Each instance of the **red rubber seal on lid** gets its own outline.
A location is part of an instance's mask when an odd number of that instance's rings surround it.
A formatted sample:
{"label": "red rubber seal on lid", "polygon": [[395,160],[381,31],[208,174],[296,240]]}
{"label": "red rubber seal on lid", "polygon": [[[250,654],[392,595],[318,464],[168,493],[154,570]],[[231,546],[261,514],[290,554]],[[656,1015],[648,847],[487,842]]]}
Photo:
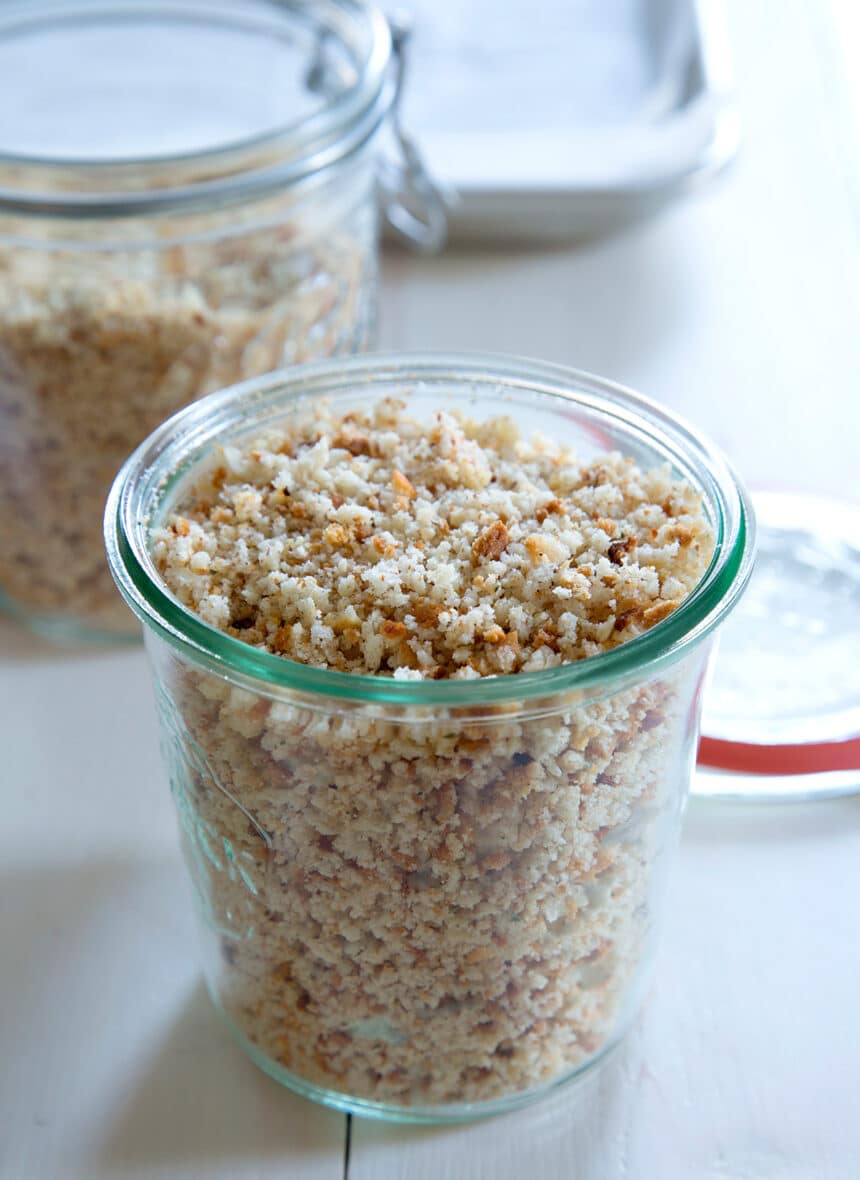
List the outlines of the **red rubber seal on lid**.
{"label": "red rubber seal on lid", "polygon": [[766,745],[727,741],[703,736],[700,741],[698,753],[698,764],[716,769],[736,772],[767,775],[804,774],[835,770],[860,770],[860,736],[846,740],[800,744]]}

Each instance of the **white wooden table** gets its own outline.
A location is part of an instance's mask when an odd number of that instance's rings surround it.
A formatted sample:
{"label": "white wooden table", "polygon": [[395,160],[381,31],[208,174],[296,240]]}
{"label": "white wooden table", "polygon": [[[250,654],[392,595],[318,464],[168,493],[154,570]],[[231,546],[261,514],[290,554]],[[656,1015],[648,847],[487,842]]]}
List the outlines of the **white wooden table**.
{"label": "white wooden table", "polygon": [[[190,911],[163,774],[143,652],[59,653],[0,625],[0,722],[3,807],[0,840],[0,1178],[11,1180],[509,1180],[527,1175],[536,1180],[853,1180],[860,1170],[860,799],[778,810],[691,804],[654,988],[626,1048],[588,1088],[504,1119],[457,1129],[396,1128],[344,1117],[285,1093],[250,1065],[222,1031],[202,989],[193,955]],[[588,248],[448,256],[430,262],[396,254],[385,261],[384,345],[502,349],[569,362],[637,386],[696,419],[723,443],[753,485],[787,486],[857,497],[859,342],[858,311],[860,183],[851,112],[820,0],[733,0],[735,48],[745,110],[746,147],[738,168],[719,185],[649,224]]]}

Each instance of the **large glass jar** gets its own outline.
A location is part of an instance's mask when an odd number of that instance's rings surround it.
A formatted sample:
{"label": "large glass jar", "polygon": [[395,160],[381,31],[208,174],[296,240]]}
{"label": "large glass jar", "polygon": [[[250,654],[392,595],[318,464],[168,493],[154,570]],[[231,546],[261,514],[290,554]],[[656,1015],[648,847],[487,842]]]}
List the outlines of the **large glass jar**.
{"label": "large glass jar", "polygon": [[29,0],[4,5],[0,18],[0,138],[0,603],[26,622],[59,633],[124,634],[138,630],[113,587],[102,552],[101,521],[107,490],[123,459],[159,422],[190,401],[238,380],[309,359],[363,350],[372,339],[377,301],[376,187],[382,131],[396,96],[400,69],[383,15],[352,0],[247,0],[240,5],[228,0]]}
{"label": "large glass jar", "polygon": [[[171,784],[196,899],[209,990],[245,1050],[271,1076],[314,1099],[362,1114],[421,1121],[460,1119],[511,1108],[589,1070],[617,1043],[635,1013],[650,971],[671,861],[695,755],[703,674],[714,630],[737,600],[751,568],[752,524],[746,497],[720,455],[694,432],[638,396],[572,370],[496,358],[359,357],[264,378],[210,397],[165,423],[131,458],[115,482],[105,517],[108,555],[123,596],[145,624]],[[667,464],[700,491],[716,542],[714,558],[697,588],[672,614],[636,639],[600,655],[547,670],[469,680],[421,681],[344,673],[303,665],[241,643],[181,607],[157,574],[147,540],[222,448],[327,401],[336,409],[356,408],[393,393],[419,416],[459,406],[478,420],[503,414],[576,448],[583,457],[618,449],[646,468]]]}

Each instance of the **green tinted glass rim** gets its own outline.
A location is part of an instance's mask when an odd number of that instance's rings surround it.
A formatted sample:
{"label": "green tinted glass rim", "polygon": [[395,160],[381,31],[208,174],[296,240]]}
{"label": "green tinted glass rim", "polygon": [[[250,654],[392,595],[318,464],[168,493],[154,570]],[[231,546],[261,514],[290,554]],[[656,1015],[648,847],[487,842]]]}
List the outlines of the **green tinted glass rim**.
{"label": "green tinted glass rim", "polygon": [[[105,537],[111,571],[127,603],[144,624],[189,659],[226,677],[254,681],[261,691],[291,691],[357,703],[462,707],[554,697],[651,674],[699,645],[723,619],[743,591],[752,570],[755,526],[749,496],[721,452],[694,428],[653,401],[623,387],[580,370],[518,357],[475,353],[383,353],[326,361],[266,375],[205,397],[167,420],[135,451],[116,478],[106,506]],[[205,623],[172,597],[150,563],[146,546],[149,505],[140,501],[141,488],[158,489],[161,499],[218,437],[221,425],[236,425],[260,410],[290,407],[304,399],[347,392],[378,381],[400,381],[405,388],[428,381],[484,385],[488,394],[501,388],[556,397],[601,411],[662,444],[681,469],[692,473],[711,511],[715,532],[715,553],[700,584],[669,617],[638,637],[608,652],[550,669],[469,680],[411,681],[311,667],[253,647]],[[185,460],[169,463],[184,451]]]}

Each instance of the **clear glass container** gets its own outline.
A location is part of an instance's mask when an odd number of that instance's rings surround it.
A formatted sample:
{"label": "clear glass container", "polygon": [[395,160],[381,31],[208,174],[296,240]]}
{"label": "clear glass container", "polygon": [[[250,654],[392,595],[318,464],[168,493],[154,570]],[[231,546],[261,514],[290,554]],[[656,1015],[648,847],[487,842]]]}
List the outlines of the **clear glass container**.
{"label": "clear glass container", "polygon": [[[126,456],[158,423],[190,401],[233,382],[301,361],[363,350],[374,337],[378,266],[376,192],[386,120],[397,98],[401,68],[382,14],[350,0],[248,0],[240,5],[223,0],[29,0],[5,4],[0,15],[0,106],[8,116],[0,125],[0,602],[21,620],[58,634],[136,635],[138,630],[113,587],[104,558],[100,524],[109,485]],[[402,213],[401,224],[416,232],[416,217]]]}
{"label": "clear glass container", "polygon": [[[213,999],[247,1053],[276,1080],[326,1104],[361,1114],[411,1121],[460,1120],[512,1108],[587,1072],[618,1042],[638,1008],[651,968],[670,867],[696,751],[702,680],[714,630],[733,606],[751,573],[753,527],[747,498],[721,456],[691,429],[635,394],[573,370],[495,357],[403,356],[353,358],[249,382],[190,407],[157,430],[123,467],[107,503],[106,538],[110,564],[125,599],[142,620],[152,663],[166,759],[202,934],[206,980]],[[343,673],[302,665],[241,643],[185,610],[166,590],[149,555],[148,539],[220,446],[309,411],[322,395],[336,408],[356,407],[393,393],[405,399],[413,415],[458,406],[479,419],[505,414],[575,447],[582,456],[618,449],[648,468],[665,463],[699,489],[717,542],[714,557],[701,583],[676,611],[641,636],[602,655],[552,669],[466,681],[416,681]]]}
{"label": "clear glass container", "polygon": [[692,788],[695,795],[712,800],[776,803],[807,801],[860,793],[860,505],[807,494],[758,490],[752,496],[758,527],[757,561],[747,595],[721,635],[719,655],[705,700],[698,769]]}

